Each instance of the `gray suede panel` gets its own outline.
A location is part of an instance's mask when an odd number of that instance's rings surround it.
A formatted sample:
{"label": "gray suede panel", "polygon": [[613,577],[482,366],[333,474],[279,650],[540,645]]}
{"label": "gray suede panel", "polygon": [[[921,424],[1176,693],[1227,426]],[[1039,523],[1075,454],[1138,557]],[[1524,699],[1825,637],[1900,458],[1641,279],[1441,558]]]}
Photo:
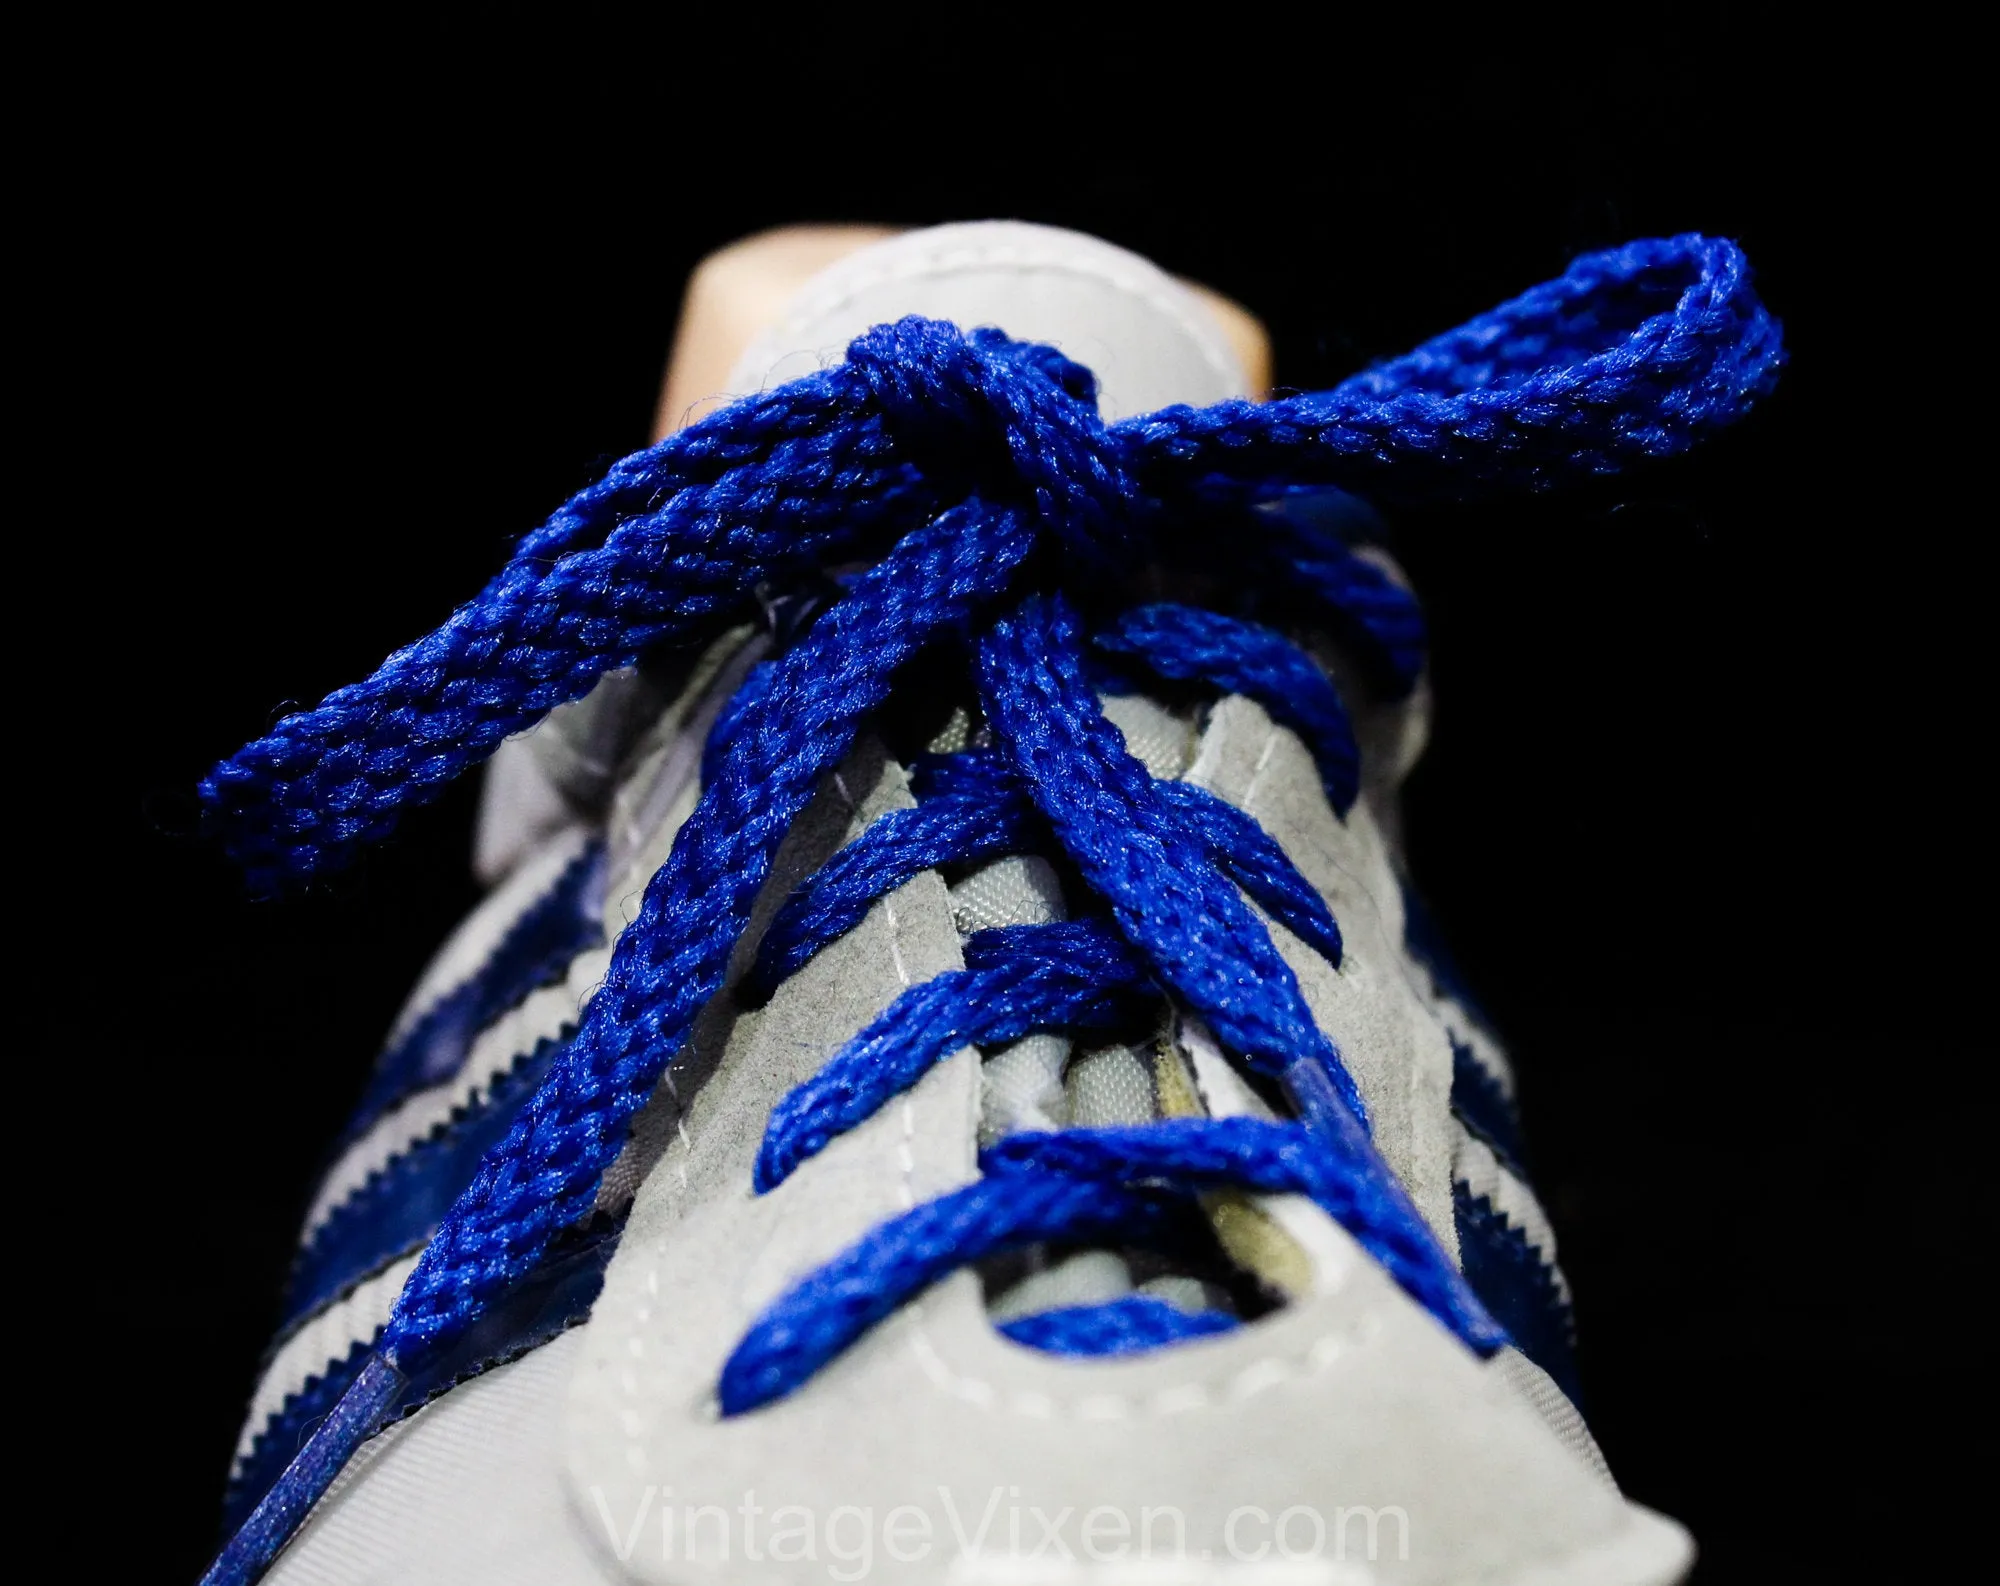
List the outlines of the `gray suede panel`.
{"label": "gray suede panel", "polygon": [[1458,1252],[1451,1191],[1451,1053],[1448,1035],[1415,990],[1402,946],[1402,908],[1389,850],[1369,801],[1357,802],[1344,823],[1333,816],[1310,754],[1294,733],[1276,723],[1253,701],[1233,696],[1216,705],[1188,778],[1255,816],[1327,902],[1342,933],[1345,957],[1337,972],[1323,957],[1273,921],[1272,938],[1295,974],[1316,1021],[1333,1041],[1368,1105],[1375,1142],[1449,1252]]}
{"label": "gray suede panel", "polygon": [[[685,687],[628,752],[628,766],[611,797],[604,818],[608,873],[613,899],[638,892],[664,860],[673,837],[698,796],[700,761],[710,727],[751,668],[769,649],[768,637],[746,627],[730,630],[711,643],[694,662]],[[613,936],[637,911],[629,908],[606,926]]]}
{"label": "gray suede panel", "polygon": [[[826,1558],[789,1566],[744,1555],[743,1506],[800,1506],[823,1528],[837,1510],[866,1510],[871,1527],[905,1505],[924,1515],[933,1546],[904,1560],[876,1547],[871,1579],[938,1582],[951,1576],[954,1512],[969,1532],[998,1492],[1004,1516],[988,1547],[1007,1553],[1006,1508],[1071,1516],[1066,1545],[1078,1545],[1077,1517],[1107,1507],[1137,1532],[1147,1511],[1176,1516],[1154,1539],[1162,1553],[1181,1539],[1190,1558],[1229,1558],[1231,1516],[1301,1507],[1330,1524],[1340,1509],[1405,1515],[1409,1557],[1385,1546],[1368,1579],[1414,1582],[1668,1582],[1686,1563],[1681,1532],[1625,1503],[1551,1433],[1504,1373],[1477,1362],[1412,1306],[1367,1257],[1349,1244],[1336,1271],[1322,1260],[1319,1292],[1239,1332],[1138,1357],[1079,1363],[1014,1347],[994,1332],[973,1274],[956,1275],[879,1327],[793,1396],[745,1417],[717,1419],[712,1388],[727,1352],[784,1281],[896,1207],[900,1184],[944,1173],[925,1131],[907,1137],[893,1113],[847,1138],[847,1161],[826,1160],[763,1201],[713,1200],[677,1223],[668,1239],[631,1232],[593,1320],[571,1394],[571,1498],[584,1518],[609,1513],[622,1526],[665,1493],[680,1512],[712,1505],[728,1514],[734,1542],[724,1559],[714,1530],[698,1532],[700,1558],[687,1559],[685,1527],[668,1543],[653,1526],[620,1567],[640,1581],[748,1581],[824,1579]],[[920,1116],[951,1087],[947,1082],[914,1099]]]}
{"label": "gray suede panel", "polygon": [[[676,1135],[646,1179],[584,1339],[567,1410],[570,1499],[606,1566],[639,1581],[765,1582],[827,1579],[830,1561],[745,1556],[746,1529],[784,1505],[802,1506],[823,1539],[836,1511],[865,1510],[878,1533],[890,1511],[908,1505],[900,1557],[877,1536],[868,1579],[967,1581],[952,1516],[970,1533],[997,1503],[986,1551],[1008,1553],[1008,1513],[1069,1514],[1064,1546],[1079,1546],[1079,1517],[1096,1508],[1182,1530],[1187,1564],[1230,1558],[1232,1515],[1303,1507],[1333,1526],[1341,1509],[1407,1524],[1407,1558],[1389,1537],[1361,1580],[1668,1583],[1686,1567],[1686,1534],[1609,1491],[1582,1447],[1553,1433],[1508,1365],[1482,1365],[1413,1304],[1333,1221],[1296,1197],[1273,1203],[1310,1263],[1311,1283],[1282,1310],[1231,1334],[1134,1357],[1080,1361],[1018,1348],[996,1334],[975,1275],[962,1271],[880,1326],[787,1399],[740,1418],[720,1419],[713,1394],[724,1361],[765,1305],[880,1222],[973,1177],[979,1082],[976,1053],[962,1051],[763,1197],[750,1192],[750,1169],[770,1106],[907,986],[961,963],[949,896],[933,874],[902,887],[753,1015],[735,1016],[713,1059],[690,1055]],[[1403,973],[1385,844],[1366,812],[1335,822],[1303,747],[1246,701],[1226,700],[1213,714],[1190,777],[1255,813],[1332,903],[1350,945],[1338,974],[1280,932],[1281,947],[1366,1092],[1385,1153],[1449,1237],[1448,1045]],[[803,822],[785,865],[803,870],[878,812],[907,801],[897,768],[856,758]],[[730,1553],[720,1555],[720,1518],[696,1529],[698,1558],[689,1560],[686,1512],[713,1505],[728,1515]],[[625,1558],[616,1557],[642,1508],[652,1516]],[[663,1503],[678,1517],[670,1543],[657,1513]],[[714,1069],[698,1092],[686,1084],[710,1060]],[[601,1516],[629,1529],[614,1540]]]}

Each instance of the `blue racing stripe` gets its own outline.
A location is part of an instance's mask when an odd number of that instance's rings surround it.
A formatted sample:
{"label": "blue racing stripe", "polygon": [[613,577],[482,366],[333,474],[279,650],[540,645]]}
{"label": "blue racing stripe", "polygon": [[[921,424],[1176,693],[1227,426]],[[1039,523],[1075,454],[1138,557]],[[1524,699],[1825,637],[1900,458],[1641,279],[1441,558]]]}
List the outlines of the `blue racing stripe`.
{"label": "blue racing stripe", "polygon": [[1453,1076],[1450,1095],[1450,1107],[1469,1131],[1491,1148],[1506,1167],[1526,1183],[1525,1158],[1518,1115],[1513,1102],[1490,1069],[1480,1061],[1469,1045],[1453,1037],[1450,1042],[1453,1060]]}
{"label": "blue racing stripe", "polygon": [[569,1037],[544,1041],[491,1083],[481,1097],[432,1133],[389,1161],[338,1206],[301,1249],[294,1266],[285,1309],[286,1331],[364,1276],[422,1243],[473,1177],[483,1154],[504,1137],[522,1103],[534,1092]]}
{"label": "blue racing stripe", "polygon": [[465,981],[442,998],[384,1052],[346,1133],[352,1140],[411,1093],[444,1082],[460,1070],[478,1034],[530,992],[560,976],[579,952],[600,944],[603,932],[594,905],[604,858],[603,845],[593,842],[521,913],[480,967]]}
{"label": "blue racing stripe", "polygon": [[1467,1183],[1454,1183],[1454,1208],[1464,1275],[1485,1306],[1507,1330],[1522,1353],[1547,1373],[1572,1403],[1582,1408],[1576,1367],[1572,1313],[1551,1268],[1522,1233],[1484,1196],[1473,1196]]}

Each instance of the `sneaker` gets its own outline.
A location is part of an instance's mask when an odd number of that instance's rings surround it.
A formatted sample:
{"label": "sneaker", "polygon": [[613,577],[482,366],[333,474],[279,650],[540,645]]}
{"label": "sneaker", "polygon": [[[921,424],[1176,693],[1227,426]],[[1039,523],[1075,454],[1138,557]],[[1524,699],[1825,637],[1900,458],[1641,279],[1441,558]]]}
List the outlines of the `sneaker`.
{"label": "sneaker", "polygon": [[1428,731],[1422,620],[1368,503],[1550,485],[1681,450],[1769,388],[1782,354],[1732,245],[1694,237],[1620,248],[1335,392],[1260,405],[1263,346],[1249,317],[1103,241],[1036,226],[990,222],[909,233],[778,234],[717,256],[696,279],[666,408],[696,421],[571,501],[447,627],[221,767],[203,788],[211,824],[264,889],[327,873],[455,773],[487,760],[476,864],[491,889],[413,991],[305,1223],[286,1310],[240,1437],[216,1581],[603,1582],[1675,1582],[1691,1563],[1686,1531],[1622,1497],[1582,1417],[1556,1240],[1525,1174],[1509,1064],[1407,885],[1395,801]]}

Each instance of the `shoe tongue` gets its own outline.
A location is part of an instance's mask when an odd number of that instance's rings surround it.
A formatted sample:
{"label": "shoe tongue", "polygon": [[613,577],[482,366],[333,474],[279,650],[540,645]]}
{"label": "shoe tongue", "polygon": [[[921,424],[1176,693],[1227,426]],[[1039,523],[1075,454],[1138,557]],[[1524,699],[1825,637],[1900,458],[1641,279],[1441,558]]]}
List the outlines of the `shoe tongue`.
{"label": "shoe tongue", "polygon": [[1098,376],[1100,412],[1107,422],[1181,403],[1204,405],[1249,394],[1245,372],[1208,309],[1190,289],[1137,255],[1081,233],[1018,222],[992,221],[947,225],[898,235],[849,254],[814,277],[796,294],[776,324],[760,335],[737,363],[725,388],[742,393],[780,384],[842,359],[848,342],[873,326],[912,314],[951,321],[966,329],[996,325],[1014,338],[1049,343]]}

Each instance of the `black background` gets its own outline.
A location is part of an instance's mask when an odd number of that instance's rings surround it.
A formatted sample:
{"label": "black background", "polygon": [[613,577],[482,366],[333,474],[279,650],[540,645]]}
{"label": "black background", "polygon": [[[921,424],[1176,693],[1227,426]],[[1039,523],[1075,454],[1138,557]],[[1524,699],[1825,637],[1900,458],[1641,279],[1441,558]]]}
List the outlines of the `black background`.
{"label": "black background", "polygon": [[565,494],[644,439],[686,271],[702,254],[755,228],[806,219],[913,223],[1007,215],[1090,229],[1240,298],[1271,326],[1282,386],[1317,387],[1556,273],[1577,250],[1696,228],[1741,239],[1794,352],[1779,395],[1702,456],[1567,498],[1401,518],[1399,548],[1433,614],[1439,718],[1408,803],[1416,872],[1517,1053],[1533,1149],[1576,1293],[1591,1420],[1627,1490],[1693,1526],[1711,1584],[1909,1565],[1963,1519],[1937,1438],[1975,1368],[1971,1078],[1992,1056],[1976,959],[1986,897],[1971,845],[1972,752],[1990,717],[1972,698],[1975,528],[1942,482],[1954,445],[1921,354],[1987,291],[1928,194],[1941,147],[1885,95],[1885,64],[1803,70],[1780,49],[1675,55],[1656,46],[1553,67],[1539,49],[1440,65],[1297,32],[1156,59],[1114,39],[871,42],[846,22],[771,54],[773,39],[541,41],[503,71],[451,33],[380,40],[131,37],[32,154],[47,213],[30,250],[47,273],[21,312],[56,350],[40,381],[13,615],[31,645],[19,918],[37,945],[21,989],[41,1024],[14,1137],[24,1174],[30,1276],[61,1429],[117,1491],[134,1577],[189,1578],[207,1555],[223,1471],[310,1183],[411,977],[475,894],[466,869],[473,790],[453,791],[333,894],[253,906],[214,853],[173,835],[206,764],[434,624]]}

